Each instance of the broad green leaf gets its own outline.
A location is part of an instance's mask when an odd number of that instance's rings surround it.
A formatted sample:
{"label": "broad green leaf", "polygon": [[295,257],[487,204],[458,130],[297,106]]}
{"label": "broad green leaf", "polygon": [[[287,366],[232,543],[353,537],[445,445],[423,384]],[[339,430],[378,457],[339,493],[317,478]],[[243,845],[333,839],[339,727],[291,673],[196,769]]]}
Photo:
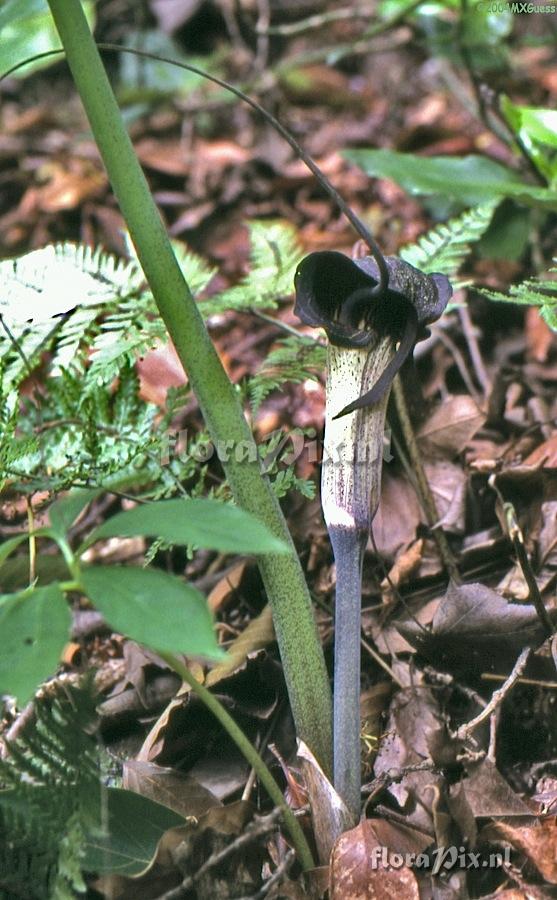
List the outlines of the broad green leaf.
{"label": "broad green leaf", "polygon": [[93,532],[88,540],[87,545],[98,539],[117,536],[135,536],[139,535],[163,539],[174,544],[185,544],[234,553],[284,553],[288,549],[255,518],[239,508],[213,500],[205,499],[170,499],[141,505],[131,510],[116,514]]}
{"label": "broad green leaf", "polygon": [[70,527],[82,511],[101,491],[94,489],[75,489],[66,496],[54,502],[50,508],[49,512],[51,527],[58,535],[65,536]]}
{"label": "broad green leaf", "polygon": [[24,705],[32,696],[40,683],[55,672],[63,649],[68,640],[71,621],[70,611],[58,584],[52,584],[45,587],[37,587],[18,594],[0,596],[0,633],[2,637],[2,651],[0,655],[0,694],[8,694],[16,697],[20,705]]}
{"label": "broad green leaf", "polygon": [[168,829],[186,824],[184,818],[168,808],[134,792],[116,788],[107,788],[105,820],[102,827],[94,829],[85,837],[84,857],[81,861],[82,868],[86,871],[98,873],[111,873],[127,876],[137,876],[149,866],[156,852],[159,841]]}
{"label": "broad green leaf", "polygon": [[[29,57],[61,47],[60,39],[49,10],[47,0],[6,0],[0,10],[0,74]],[[58,61],[62,57],[54,56],[49,58],[31,63],[17,72],[15,76],[20,78],[29,76],[32,72]],[[94,4],[91,0],[85,0],[83,6],[90,26],[93,26],[95,17]]]}
{"label": "broad green leaf", "polygon": [[342,155],[359,166],[370,176],[390,179],[398,183],[411,194],[429,196],[440,195],[470,206],[480,204],[497,197],[508,196],[529,205],[541,205],[557,208],[557,197],[553,191],[523,183],[517,173],[494,161],[482,156],[472,155],[461,158],[445,156],[427,157],[381,149],[377,150],[362,149],[346,151]]}
{"label": "broad green leaf", "polygon": [[21,534],[4,541],[0,546],[0,567],[9,556],[20,544],[29,539],[28,534]]}
{"label": "broad green leaf", "polygon": [[532,139],[544,144],[553,148],[557,148],[557,111],[548,109],[524,107],[522,110],[522,126],[529,134]]}
{"label": "broad green leaf", "polygon": [[119,566],[92,566],[82,569],[82,580],[85,592],[110,625],[119,632],[156,650],[167,652],[201,656],[221,660],[226,656],[218,645],[214,634],[212,618],[203,595],[193,587],[184,583],[177,578],[157,569]]}
{"label": "broad green leaf", "polygon": [[501,96],[501,108],[507,121],[516,132],[525,132],[531,140],[544,144],[553,148],[557,148],[557,111],[549,109],[523,106],[514,104],[507,96]]}

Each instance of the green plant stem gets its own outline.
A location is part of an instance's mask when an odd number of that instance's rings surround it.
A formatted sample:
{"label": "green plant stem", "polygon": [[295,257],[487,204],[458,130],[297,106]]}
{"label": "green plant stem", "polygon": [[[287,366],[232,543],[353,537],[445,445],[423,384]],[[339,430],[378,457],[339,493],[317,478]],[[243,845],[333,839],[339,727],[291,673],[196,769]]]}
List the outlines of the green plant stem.
{"label": "green plant stem", "polygon": [[444,532],[440,527],[434,528],[438,521],[439,517],[434,499],[423,466],[409,414],[401,379],[399,375],[393,381],[393,394],[399,421],[408,453],[413,473],[415,477],[420,501],[444,566],[451,579],[457,584],[462,581],[452,552]]}
{"label": "green plant stem", "polygon": [[[262,476],[255,443],[244,416],[238,395],[227,376],[209,337],[190,291],[174,255],[164,227],[133,149],[79,0],[49,0],[49,5],[65,51],[68,62],[100,152],[153,296],[195,393],[213,441],[227,441],[233,449],[223,466],[236,503],[255,515],[290,548],[290,554],[263,556],[258,562],[270,602],[293,714],[298,734],[311,748],[326,772],[331,772],[332,738],[332,702],[323,653],[318,637],[307,585],[281,510],[268,481]],[[237,458],[235,448],[244,451]]]}
{"label": "green plant stem", "polygon": [[188,684],[219,722],[239,749],[255,772],[274,804],[281,809],[285,826],[289,833],[300,862],[305,871],[315,867],[312,854],[300,824],[291,809],[286,803],[280,789],[263,760],[230,715],[216,697],[196,679],[186,665],[171,653],[158,653],[178,675]]}

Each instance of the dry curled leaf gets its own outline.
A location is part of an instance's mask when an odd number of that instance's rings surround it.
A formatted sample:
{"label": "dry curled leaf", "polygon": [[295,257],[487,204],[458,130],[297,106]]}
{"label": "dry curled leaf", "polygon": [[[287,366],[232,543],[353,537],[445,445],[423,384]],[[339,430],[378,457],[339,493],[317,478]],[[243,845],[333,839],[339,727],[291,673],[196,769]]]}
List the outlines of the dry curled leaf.
{"label": "dry curled leaf", "polygon": [[333,849],[330,870],[330,900],[420,900],[417,879],[411,869],[404,865],[399,868],[389,868],[382,865],[383,848],[391,849],[393,853],[420,852],[430,841],[429,836],[411,840],[421,834],[410,829],[394,829],[390,825],[390,835],[386,834],[382,827],[388,824],[378,820],[365,819],[355,828],[341,835]]}
{"label": "dry curled leaf", "polygon": [[485,420],[485,414],[471,397],[467,395],[456,395],[445,400],[425,423],[417,434],[419,445],[423,451],[430,454],[452,458],[460,453],[477,432]]}

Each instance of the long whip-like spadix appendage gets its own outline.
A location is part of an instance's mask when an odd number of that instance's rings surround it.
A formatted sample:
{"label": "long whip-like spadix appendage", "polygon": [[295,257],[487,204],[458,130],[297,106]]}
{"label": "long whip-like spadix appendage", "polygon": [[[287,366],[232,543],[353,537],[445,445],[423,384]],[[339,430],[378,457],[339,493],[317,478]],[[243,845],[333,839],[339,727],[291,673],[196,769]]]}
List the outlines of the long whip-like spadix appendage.
{"label": "long whip-like spadix appendage", "polygon": [[[153,53],[135,48],[125,47],[115,44],[101,42],[97,44],[98,50],[130,53],[139,57],[172,65],[198,75],[230,92],[247,104],[265,119],[285,140],[304,163],[349,222],[360,237],[369,248],[378,268],[379,274],[378,284],[372,289],[376,297],[383,295],[388,286],[389,272],[383,255],[371,232],[348,205],[313,159],[298,142],[287,128],[274,116],[254,99],[232,84],[196,66]],[[0,82],[26,64],[54,55],[64,53],[63,49],[37,54],[15,65],[0,76]]]}

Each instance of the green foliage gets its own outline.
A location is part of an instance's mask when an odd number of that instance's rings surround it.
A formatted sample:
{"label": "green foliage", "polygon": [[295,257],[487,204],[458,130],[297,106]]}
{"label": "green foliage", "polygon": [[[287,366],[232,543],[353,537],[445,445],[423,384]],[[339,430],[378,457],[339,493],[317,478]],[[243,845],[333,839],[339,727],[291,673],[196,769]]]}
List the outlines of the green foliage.
{"label": "green foliage", "polygon": [[[55,492],[78,485],[143,489],[154,500],[186,492],[193,497],[207,491],[203,450],[211,444],[205,431],[188,436],[187,447],[179,447],[171,428],[187,397],[187,388],[169,390],[164,413],[140,398],[135,363],[138,357],[165,338],[165,331],[130,244],[128,261],[82,245],[67,243],[36,250],[17,260],[0,261],[3,288],[0,306],[0,476],[19,492],[47,489]],[[277,222],[251,224],[252,268],[241,284],[199,305],[205,317],[227,309],[273,308],[284,294],[291,294],[294,269],[302,254],[291,226]],[[207,263],[182,244],[173,242],[177,258],[194,292],[203,290],[214,273]],[[304,360],[297,369],[286,350],[272,358],[275,369],[258,377],[252,395],[257,405],[275,388],[281,356],[286,370],[282,380],[300,381]],[[50,359],[41,391],[19,394],[24,381],[45,359],[47,351]],[[281,496],[287,483],[306,489],[292,474],[279,478]],[[226,485],[209,488],[216,497],[226,494]]]}
{"label": "green foliage", "polygon": [[453,282],[453,286],[462,286],[463,283],[455,285],[454,280],[461,266],[469,255],[472,245],[481,239],[489,227],[499,201],[493,201],[470,210],[444,224],[436,226],[421,237],[414,244],[401,248],[400,255],[405,261],[428,273],[436,272],[447,275]]}
{"label": "green foliage", "polygon": [[[60,48],[60,40],[47,4],[47,0],[6,0],[0,9],[0,73],[36,54]],[[23,78],[57,60],[57,56],[46,60],[35,61],[19,70],[16,77]],[[83,5],[88,20],[93,27],[95,18],[94,2],[87,0]]]}
{"label": "green foliage", "polygon": [[[557,271],[557,267],[551,267],[547,272],[533,279],[528,279],[517,285],[511,285],[508,295],[482,288],[481,293],[493,301],[535,306],[539,308],[542,317],[553,331],[557,331],[557,280],[553,276]],[[557,262],[557,258],[553,261]]]}
{"label": "green foliage", "polygon": [[303,254],[297,239],[295,228],[283,222],[255,221],[250,224],[250,235],[251,247],[249,272],[237,285],[204,302],[201,307],[204,315],[208,316],[233,309],[239,310],[262,309],[275,309],[280,299],[291,295],[295,270]]}
{"label": "green foliage", "polygon": [[444,197],[466,206],[474,206],[497,198],[509,197],[525,205],[550,210],[557,210],[557,200],[554,191],[548,188],[535,186],[522,181],[518,173],[486,157],[471,155],[460,158],[446,156],[426,157],[384,149],[357,149],[343,152],[345,157],[359,166],[368,176],[392,179],[413,195]]}
{"label": "green foliage", "polygon": [[146,870],[152,861],[160,841],[166,831],[171,828],[185,825],[186,820],[172,810],[139,794],[118,788],[111,788],[105,792],[102,827],[91,831],[86,837],[82,865],[84,870],[97,873],[114,873],[118,875],[131,876],[138,875]]}
{"label": "green foliage", "polygon": [[501,111],[507,122],[518,138],[541,175],[554,187],[557,177],[557,114],[555,110],[522,106],[513,104],[508,97],[501,97]]}
{"label": "green foliage", "polygon": [[150,569],[128,566],[90,566],[83,569],[81,579],[86,594],[115,630],[158,651],[200,656],[220,661],[224,656],[223,651],[218,647],[213,628],[213,622],[204,596],[190,585],[184,584],[181,580],[158,569]]}
{"label": "green foliage", "polygon": [[71,619],[69,608],[59,587],[56,582],[44,587],[37,587],[15,594],[0,596],[0,628],[3,638],[3,647],[0,659],[0,692],[15,696],[22,705],[31,698],[38,684],[56,669],[63,649],[68,640]]}
{"label": "green foliage", "polygon": [[209,499],[187,499],[183,498],[144,504],[117,514],[106,521],[92,533],[86,544],[106,537],[139,535],[162,538],[175,544],[191,544],[224,552],[279,553],[286,552],[286,547],[265,529],[262,524],[244,510]]}
{"label": "green foliage", "polygon": [[42,697],[34,702],[34,718],[14,741],[7,745],[7,755],[0,760],[0,896],[6,900],[24,897],[34,900],[69,900],[85,890],[81,872],[85,830],[99,812],[99,752],[94,734],[96,694],[90,677],[77,686],[69,681],[44,689]]}
{"label": "green foliage", "polygon": [[325,346],[312,339],[292,336],[280,340],[275,348],[270,352],[258,373],[249,379],[247,387],[253,414],[257,413],[261,404],[271,392],[282,389],[286,383],[299,384],[307,380],[317,380],[324,370],[326,362],[326,350]]}

